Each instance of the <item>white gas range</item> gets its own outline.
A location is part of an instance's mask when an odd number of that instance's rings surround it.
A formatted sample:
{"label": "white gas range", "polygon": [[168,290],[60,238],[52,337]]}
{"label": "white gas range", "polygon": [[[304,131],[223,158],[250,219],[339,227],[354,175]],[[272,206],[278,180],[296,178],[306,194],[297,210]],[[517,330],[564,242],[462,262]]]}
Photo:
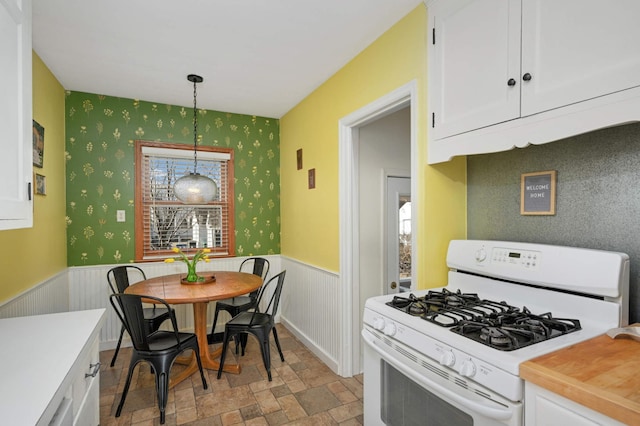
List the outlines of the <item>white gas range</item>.
{"label": "white gas range", "polygon": [[447,287],[370,298],[365,304],[363,336],[364,340],[365,424],[407,425],[412,423],[437,425],[523,425],[524,383],[518,376],[520,363],[538,356],[599,335],[612,328],[628,324],[629,259],[626,254],[568,247],[495,241],[454,240],[450,243],[446,263],[450,269]]}

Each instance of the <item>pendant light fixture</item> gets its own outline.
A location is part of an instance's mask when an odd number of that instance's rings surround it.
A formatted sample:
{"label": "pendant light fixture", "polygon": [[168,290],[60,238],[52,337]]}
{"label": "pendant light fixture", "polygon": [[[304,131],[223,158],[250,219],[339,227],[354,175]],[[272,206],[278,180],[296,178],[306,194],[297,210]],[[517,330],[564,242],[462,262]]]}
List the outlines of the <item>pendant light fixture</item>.
{"label": "pendant light fixture", "polygon": [[197,171],[197,119],[196,96],[196,84],[204,81],[201,76],[191,74],[186,77],[193,85],[194,107],[193,105],[194,145],[194,166],[193,171],[183,176],[176,181],[173,188],[175,196],[182,202],[186,204],[205,204],[211,201],[216,197],[218,189],[215,181],[206,176],[200,175]]}

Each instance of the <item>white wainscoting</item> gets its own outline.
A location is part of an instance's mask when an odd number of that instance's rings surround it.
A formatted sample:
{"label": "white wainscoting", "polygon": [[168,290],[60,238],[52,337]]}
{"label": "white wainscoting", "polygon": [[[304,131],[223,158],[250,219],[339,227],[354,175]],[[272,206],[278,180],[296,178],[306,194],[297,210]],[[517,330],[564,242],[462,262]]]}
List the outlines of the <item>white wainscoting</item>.
{"label": "white wainscoting", "polygon": [[0,318],[6,318],[64,312],[69,311],[69,299],[68,270],[66,269],[37,285],[0,305]]}
{"label": "white wainscoting", "polygon": [[[338,274],[279,255],[265,256],[270,262],[270,278],[286,268],[287,273],[280,305],[279,320],[303,343],[335,372],[339,371],[338,364],[340,357],[340,295]],[[119,336],[120,323],[108,301],[110,292],[106,278],[107,271],[116,265],[94,265],[83,267],[71,267],[0,305],[0,318],[102,308],[106,308],[106,318],[100,336],[100,350],[114,349]],[[144,270],[148,278],[168,274],[184,272],[185,265],[180,262],[170,263],[155,262],[135,264]],[[191,305],[174,305],[179,327],[184,330],[193,330],[193,313]],[[202,269],[213,270],[237,270],[244,258],[234,258],[214,259]],[[221,314],[216,331],[222,331],[228,316]],[[208,320],[209,327],[213,318],[213,304],[210,304]],[[131,345],[125,336],[124,346]]]}
{"label": "white wainscoting", "polygon": [[340,346],[340,302],[339,277],[337,273],[328,271],[282,256],[281,261],[283,270],[287,270],[281,303],[281,321],[290,331],[335,372],[339,372]]}

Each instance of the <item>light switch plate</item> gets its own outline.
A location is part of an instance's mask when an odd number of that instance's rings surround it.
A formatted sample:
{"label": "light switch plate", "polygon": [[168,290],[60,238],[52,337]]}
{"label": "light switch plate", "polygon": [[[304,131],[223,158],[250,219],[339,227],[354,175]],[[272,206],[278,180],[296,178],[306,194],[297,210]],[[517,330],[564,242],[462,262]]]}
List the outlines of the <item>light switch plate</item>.
{"label": "light switch plate", "polygon": [[117,222],[125,222],[125,211],[123,210],[117,210]]}

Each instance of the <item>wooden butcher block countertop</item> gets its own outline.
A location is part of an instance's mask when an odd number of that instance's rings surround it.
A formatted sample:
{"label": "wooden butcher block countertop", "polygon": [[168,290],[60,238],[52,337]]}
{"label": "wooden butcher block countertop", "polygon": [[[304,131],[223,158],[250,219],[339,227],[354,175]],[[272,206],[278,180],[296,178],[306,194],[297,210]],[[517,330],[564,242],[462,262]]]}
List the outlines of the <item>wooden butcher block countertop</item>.
{"label": "wooden butcher block countertop", "polygon": [[640,342],[627,337],[618,337],[613,339],[606,334],[534,359],[521,364],[520,369],[521,378],[626,424],[640,424]]}

